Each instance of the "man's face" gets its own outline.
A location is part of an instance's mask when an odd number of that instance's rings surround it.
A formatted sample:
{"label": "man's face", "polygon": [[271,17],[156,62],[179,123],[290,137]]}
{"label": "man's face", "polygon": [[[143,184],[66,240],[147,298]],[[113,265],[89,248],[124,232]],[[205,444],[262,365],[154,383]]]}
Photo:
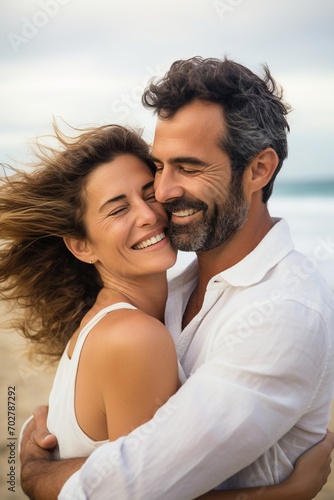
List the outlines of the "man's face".
{"label": "man's face", "polygon": [[170,120],[158,120],[152,152],[157,168],[155,181],[156,199],[163,203],[170,217],[170,236],[173,243],[179,250],[200,252],[216,248],[236,233],[246,220],[248,212],[248,205],[243,194],[242,180],[233,178],[229,156],[219,147],[220,138],[226,133],[222,108],[217,104],[200,101],[194,101],[179,110]]}

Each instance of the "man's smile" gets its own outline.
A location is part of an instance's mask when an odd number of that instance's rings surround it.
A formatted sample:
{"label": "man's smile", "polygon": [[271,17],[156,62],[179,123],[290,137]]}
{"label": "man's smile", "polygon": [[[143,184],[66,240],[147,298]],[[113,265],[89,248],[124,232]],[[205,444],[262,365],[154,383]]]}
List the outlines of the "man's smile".
{"label": "man's smile", "polygon": [[173,211],[172,214],[173,215],[179,217],[184,217],[188,216],[193,215],[197,212],[200,211],[192,208],[189,209],[185,209],[177,211]]}

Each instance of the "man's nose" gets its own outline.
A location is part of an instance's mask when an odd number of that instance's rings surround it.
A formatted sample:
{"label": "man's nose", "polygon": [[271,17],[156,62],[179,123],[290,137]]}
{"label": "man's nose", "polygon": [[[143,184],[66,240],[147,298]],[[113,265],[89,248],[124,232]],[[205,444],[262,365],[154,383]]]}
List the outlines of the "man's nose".
{"label": "man's nose", "polygon": [[164,167],[162,171],[158,172],[155,177],[154,187],[155,189],[155,195],[158,202],[164,203],[176,198],[181,198],[184,194],[184,190],[180,181],[179,176],[173,168]]}

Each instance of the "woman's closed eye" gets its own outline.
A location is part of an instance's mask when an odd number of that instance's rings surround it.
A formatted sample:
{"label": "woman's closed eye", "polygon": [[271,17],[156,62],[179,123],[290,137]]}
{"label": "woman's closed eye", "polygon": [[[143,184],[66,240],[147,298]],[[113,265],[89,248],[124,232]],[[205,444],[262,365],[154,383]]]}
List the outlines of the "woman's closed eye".
{"label": "woman's closed eye", "polygon": [[108,216],[114,216],[121,215],[123,213],[128,209],[128,205],[124,205],[113,209],[113,210],[108,213]]}
{"label": "woman's closed eye", "polygon": [[148,194],[145,199],[145,201],[152,202],[157,201],[155,196],[155,192],[151,192],[153,193]]}

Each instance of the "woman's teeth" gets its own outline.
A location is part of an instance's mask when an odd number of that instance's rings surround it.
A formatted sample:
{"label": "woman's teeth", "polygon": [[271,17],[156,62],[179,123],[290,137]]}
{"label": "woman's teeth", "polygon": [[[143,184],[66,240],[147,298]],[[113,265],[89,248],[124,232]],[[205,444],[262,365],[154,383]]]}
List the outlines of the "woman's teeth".
{"label": "woman's teeth", "polygon": [[150,238],[139,243],[132,248],[136,249],[141,249],[146,248],[157,243],[162,240],[166,237],[164,232]]}

